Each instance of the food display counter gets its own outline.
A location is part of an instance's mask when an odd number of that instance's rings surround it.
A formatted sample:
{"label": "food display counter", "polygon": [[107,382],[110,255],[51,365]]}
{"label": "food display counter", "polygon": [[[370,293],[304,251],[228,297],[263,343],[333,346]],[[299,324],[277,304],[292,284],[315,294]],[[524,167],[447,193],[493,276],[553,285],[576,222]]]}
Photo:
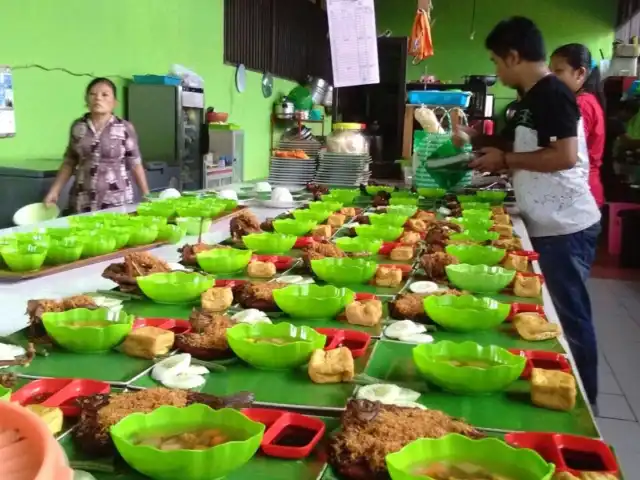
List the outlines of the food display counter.
{"label": "food display counter", "polygon": [[[247,201],[247,210],[214,222],[201,238],[189,235],[176,244],[156,246],[141,257],[114,258],[39,278],[0,284],[3,305],[2,342],[26,348],[27,364],[9,366],[3,373],[16,402],[62,407],[66,419],[56,435],[72,466],[105,480],[230,478],[329,480],[440,478],[434,468],[459,468],[456,462],[491,471],[496,479],[623,478],[611,450],[603,443],[569,351],[523,222],[515,210],[501,203],[499,192],[485,205],[482,198],[463,200],[432,191],[418,194],[371,186],[368,193],[348,190],[299,194],[291,208],[265,208],[260,201]],[[249,419],[261,438],[229,439],[187,451],[209,456],[218,451],[217,476],[211,477],[194,467],[183,475],[176,470],[184,461],[162,447],[168,436],[133,441],[126,433],[172,417],[186,426],[204,402],[216,411],[206,414],[232,429]],[[82,344],[70,347],[51,325],[65,321],[82,329],[102,330],[105,321],[129,325],[129,330],[102,351],[88,351]],[[160,275],[170,283],[185,275],[202,277],[197,281],[211,282],[186,300],[178,283],[161,293],[131,279],[131,265],[137,277]],[[140,354],[143,329],[155,329],[150,356]],[[30,343],[38,327],[54,338],[55,344]],[[448,449],[465,452],[482,451],[492,459],[455,457]],[[65,226],[69,219],[59,219],[21,231]],[[228,420],[235,415],[220,407],[239,408],[245,420]],[[580,477],[586,471],[610,472],[611,477]],[[162,353],[157,349],[168,331],[172,340]],[[294,236],[288,249],[265,240],[282,241]],[[93,309],[97,306],[111,313],[106,321]],[[137,209],[133,206],[110,212],[126,215]],[[95,419],[102,423],[102,434],[95,434]],[[0,231],[0,237],[16,234],[16,229]],[[261,249],[244,255],[249,244]],[[77,313],[87,300],[91,310]],[[113,461],[115,450],[125,459]]]}

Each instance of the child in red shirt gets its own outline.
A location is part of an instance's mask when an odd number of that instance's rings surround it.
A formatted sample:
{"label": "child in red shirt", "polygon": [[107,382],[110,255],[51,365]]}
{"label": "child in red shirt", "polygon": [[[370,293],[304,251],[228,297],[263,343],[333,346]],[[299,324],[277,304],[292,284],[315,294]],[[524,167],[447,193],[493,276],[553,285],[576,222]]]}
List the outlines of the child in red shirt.
{"label": "child in red shirt", "polygon": [[567,44],[556,49],[551,56],[550,70],[577,95],[577,103],[582,117],[589,156],[590,169],[589,174],[589,184],[593,195],[600,208],[604,203],[604,191],[600,174],[605,144],[605,121],[603,107],[604,103],[601,89],[600,72],[587,47],[581,44]]}

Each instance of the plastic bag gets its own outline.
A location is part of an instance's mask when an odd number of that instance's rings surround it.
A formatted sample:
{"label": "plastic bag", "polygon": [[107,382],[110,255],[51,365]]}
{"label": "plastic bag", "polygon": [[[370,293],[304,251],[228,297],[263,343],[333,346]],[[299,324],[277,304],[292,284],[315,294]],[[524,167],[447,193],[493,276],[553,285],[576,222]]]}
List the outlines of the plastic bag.
{"label": "plastic bag", "polygon": [[177,64],[173,64],[168,74],[175,77],[181,78],[183,85],[194,88],[204,88],[204,79],[195,72],[181,65]]}

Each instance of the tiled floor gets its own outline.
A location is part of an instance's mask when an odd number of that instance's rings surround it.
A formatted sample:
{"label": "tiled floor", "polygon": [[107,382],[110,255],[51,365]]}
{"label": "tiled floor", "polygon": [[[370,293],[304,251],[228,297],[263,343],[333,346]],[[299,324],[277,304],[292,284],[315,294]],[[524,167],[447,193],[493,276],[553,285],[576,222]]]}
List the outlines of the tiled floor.
{"label": "tiled floor", "polygon": [[[615,449],[620,459],[627,480],[640,480],[640,391],[640,282],[612,279],[613,275],[605,275],[609,278],[592,278],[589,283],[600,350],[600,368],[599,425],[602,435]],[[594,275],[599,277],[598,272],[594,271]]]}

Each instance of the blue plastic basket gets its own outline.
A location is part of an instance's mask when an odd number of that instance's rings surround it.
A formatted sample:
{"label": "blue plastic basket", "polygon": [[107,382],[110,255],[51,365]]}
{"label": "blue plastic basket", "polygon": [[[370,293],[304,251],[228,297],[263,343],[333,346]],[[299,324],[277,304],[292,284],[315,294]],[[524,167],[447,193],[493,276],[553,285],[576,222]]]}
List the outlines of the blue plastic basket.
{"label": "blue plastic basket", "polygon": [[418,105],[449,106],[455,106],[463,108],[467,108],[469,105],[472,92],[457,92],[445,91],[427,90],[425,91],[412,91],[408,92],[408,103]]}
{"label": "blue plastic basket", "polygon": [[177,86],[181,84],[181,78],[164,75],[149,75],[134,75],[133,77],[134,83],[141,84],[164,85],[168,85]]}

